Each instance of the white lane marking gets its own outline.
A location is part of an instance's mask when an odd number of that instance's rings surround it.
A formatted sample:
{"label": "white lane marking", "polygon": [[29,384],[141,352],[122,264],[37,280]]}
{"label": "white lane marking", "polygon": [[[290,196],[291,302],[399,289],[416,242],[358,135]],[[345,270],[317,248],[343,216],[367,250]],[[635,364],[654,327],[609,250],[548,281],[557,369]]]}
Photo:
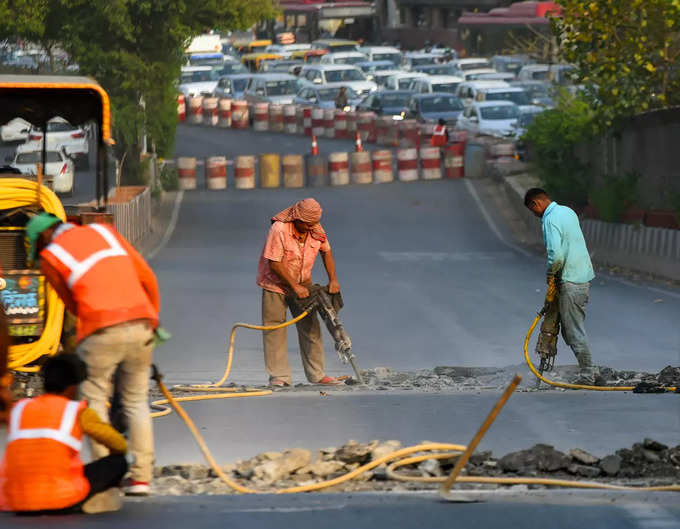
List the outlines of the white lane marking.
{"label": "white lane marking", "polygon": [[443,252],[379,252],[379,256],[383,259],[389,262],[460,262],[487,261],[511,259],[515,257],[515,254],[511,252],[455,252],[451,253]]}
{"label": "white lane marking", "polygon": [[181,203],[183,199],[184,190],[179,190],[175,198],[171,220],[161,241],[152,251],[146,260],[150,261],[163,249],[171,237],[176,227],[178,219]]}
{"label": "white lane marking", "polygon": [[[504,238],[485,207],[472,183],[468,179],[465,180],[466,187],[477,205],[490,228],[499,240],[503,244],[527,257],[537,258],[537,256],[511,243]],[[599,276],[603,276],[608,279],[630,287],[641,289],[646,289],[653,292],[675,298],[680,300],[680,293],[646,285],[642,285],[631,282],[625,279],[614,276],[606,273],[600,273]]]}
{"label": "white lane marking", "polygon": [[346,502],[338,505],[322,505],[303,507],[266,507],[260,508],[238,509],[221,510],[220,512],[243,513],[272,512],[288,513],[317,511],[340,510],[347,508]]}
{"label": "white lane marking", "polygon": [[536,256],[525,250],[511,243],[504,238],[497,226],[485,207],[472,183],[471,183],[469,179],[464,179],[465,184],[468,191],[477,205],[482,215],[493,233],[494,233],[501,243],[526,257],[535,258]]}
{"label": "white lane marking", "polygon": [[640,528],[649,529],[677,529],[680,525],[680,516],[671,514],[668,510],[657,504],[647,503],[634,503],[622,505],[626,512],[638,523]]}

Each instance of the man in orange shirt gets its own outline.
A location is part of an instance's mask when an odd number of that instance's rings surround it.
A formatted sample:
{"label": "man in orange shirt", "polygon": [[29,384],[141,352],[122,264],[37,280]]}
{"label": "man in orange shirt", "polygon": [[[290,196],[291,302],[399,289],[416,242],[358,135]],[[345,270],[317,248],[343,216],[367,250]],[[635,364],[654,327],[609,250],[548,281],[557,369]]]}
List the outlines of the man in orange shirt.
{"label": "man in orange shirt", "polygon": [[[95,411],[88,407],[86,402],[77,400],[78,385],[86,379],[86,365],[77,355],[61,354],[47,359],[41,370],[45,393],[37,398],[19,400],[12,409],[9,422],[8,441],[0,468],[0,510],[20,512],[61,513],[82,511],[92,513],[118,510],[121,505],[118,486],[127,470],[126,452],[127,444],[123,436],[101,419]],[[110,449],[112,454],[83,466],[80,456],[83,435],[88,435]]]}
{"label": "man in orange shirt", "polygon": [[[311,273],[317,256],[320,251],[329,278],[328,291],[332,294],[340,291],[335,269],[335,264],[330,245],[321,224],[322,208],[314,198],[307,198],[282,211],[272,218],[272,224],[259,261],[257,283],[262,289],[262,312],[263,326],[279,325],[286,321],[287,295],[294,295],[302,299],[309,297],[310,293],[307,287],[312,285]],[[340,382],[324,374],[324,354],[319,321],[314,313],[296,323],[303,366],[307,379],[314,384],[335,385]],[[263,332],[265,363],[270,385],[281,387],[290,385],[292,381],[286,348],[286,328]]]}
{"label": "man in orange shirt", "polygon": [[[102,224],[79,226],[62,222],[52,214],[42,213],[31,219],[26,228],[27,241],[30,247],[29,258],[40,255],[40,267],[47,280],[59,295],[70,312],[77,317],[77,353],[86,361],[89,376],[82,386],[82,393],[89,404],[100,416],[108,418],[107,405],[113,394],[112,379],[118,369],[117,388],[120,394],[123,411],[129,426],[130,450],[134,458],[130,468],[130,480],[124,488],[127,495],[148,495],[154,457],[152,428],[148,402],[149,369],[160,307],[160,297],[154,273],[142,257],[113,227]],[[108,454],[108,449],[94,442],[91,450],[97,459]]]}

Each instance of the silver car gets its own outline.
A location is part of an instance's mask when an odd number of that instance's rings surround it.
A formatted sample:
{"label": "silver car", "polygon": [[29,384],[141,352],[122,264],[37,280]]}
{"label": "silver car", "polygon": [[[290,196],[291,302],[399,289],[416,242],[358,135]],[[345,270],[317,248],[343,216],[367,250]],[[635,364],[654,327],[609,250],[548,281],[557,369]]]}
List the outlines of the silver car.
{"label": "silver car", "polygon": [[263,102],[281,104],[291,104],[300,88],[299,80],[295,76],[288,74],[279,74],[258,74],[252,76],[244,93],[244,99],[250,103],[256,103]]}

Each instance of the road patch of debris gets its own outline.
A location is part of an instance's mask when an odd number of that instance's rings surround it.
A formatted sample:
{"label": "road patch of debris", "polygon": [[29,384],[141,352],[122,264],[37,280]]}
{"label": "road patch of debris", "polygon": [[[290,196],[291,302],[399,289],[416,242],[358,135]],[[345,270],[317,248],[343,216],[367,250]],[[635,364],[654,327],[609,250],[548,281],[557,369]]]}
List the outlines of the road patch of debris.
{"label": "road patch of debris", "polygon": [[[597,457],[581,449],[573,449],[563,453],[550,445],[541,444],[497,458],[490,452],[474,453],[461,476],[547,478],[567,480],[582,480],[630,486],[660,486],[680,483],[680,445],[672,448],[651,438],[603,457]],[[315,452],[300,448],[279,452],[265,452],[251,459],[239,461],[221,467],[228,477],[243,486],[265,492],[290,487],[315,484],[336,478],[402,448],[401,441],[390,440],[362,444],[352,440],[340,447],[331,447]],[[195,464],[156,467],[152,488],[153,493],[159,495],[229,494],[234,492],[209,467]],[[322,490],[327,492],[389,491],[428,490],[439,487],[438,483],[423,483],[393,479],[386,465],[382,464],[350,481]],[[447,459],[430,459],[397,469],[400,476],[441,478],[449,475],[458,458],[454,456]],[[489,489],[508,488],[502,485],[463,483],[455,486],[465,489]],[[532,485],[528,488],[545,488]]]}

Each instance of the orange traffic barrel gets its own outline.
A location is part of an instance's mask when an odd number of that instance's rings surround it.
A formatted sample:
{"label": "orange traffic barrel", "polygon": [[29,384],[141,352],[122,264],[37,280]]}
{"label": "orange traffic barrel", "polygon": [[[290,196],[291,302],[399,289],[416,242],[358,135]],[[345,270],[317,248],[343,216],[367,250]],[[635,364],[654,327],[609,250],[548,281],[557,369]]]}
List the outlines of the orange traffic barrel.
{"label": "orange traffic barrel", "polygon": [[245,129],[249,127],[249,109],[247,101],[237,100],[233,100],[231,106],[231,110],[232,128],[237,129]]}
{"label": "orange traffic barrel", "polygon": [[195,157],[179,157],[177,160],[177,164],[179,179],[179,186],[181,190],[193,190],[197,188],[197,180],[196,171],[197,161]]}
{"label": "orange traffic barrel", "polygon": [[324,125],[325,137],[330,138],[335,138],[335,109],[324,109]]}
{"label": "orange traffic barrel", "polygon": [[399,181],[413,181],[418,180],[418,151],[414,148],[407,148],[397,150],[397,169]]}
{"label": "orange traffic barrel", "polygon": [[280,155],[273,153],[260,154],[260,187],[265,188],[278,188],[280,185]]}
{"label": "orange traffic barrel", "polygon": [[311,109],[312,130],[312,134],[318,137],[324,136],[324,109],[315,107]]}
{"label": "orange traffic barrel", "polygon": [[354,184],[371,184],[373,179],[372,172],[371,152],[354,152],[350,154],[351,182]]}
{"label": "orange traffic barrel", "polygon": [[376,139],[376,129],[375,131],[376,118],[375,114],[371,112],[362,112],[358,114],[357,121],[357,128],[363,141],[370,143],[375,143]]}
{"label": "orange traffic barrel", "polygon": [[329,185],[328,174],[328,168],[325,157],[320,155],[315,156],[311,155],[306,155],[306,163],[307,185],[313,187],[321,187]]}
{"label": "orange traffic barrel", "polygon": [[298,129],[297,124],[297,107],[294,105],[285,105],[283,108],[283,112],[284,128],[285,132],[289,134],[296,134]]}
{"label": "orange traffic barrel", "polygon": [[378,151],[373,151],[372,153],[373,169],[374,179],[376,183],[385,183],[394,181],[393,168],[393,160],[392,151],[388,150],[380,150]]}
{"label": "orange traffic barrel", "polygon": [[446,149],[444,162],[445,170],[445,178],[450,179],[462,178],[464,175],[464,143],[455,143],[450,145]]}
{"label": "orange traffic barrel", "polygon": [[281,159],[283,178],[283,184],[285,188],[298,188],[304,186],[303,155],[292,154],[288,155],[284,155]]}
{"label": "orange traffic barrel", "polygon": [[276,132],[284,132],[284,123],[283,106],[279,104],[271,104],[269,108],[269,130]]}
{"label": "orange traffic barrel", "polygon": [[422,173],[422,178],[427,180],[442,179],[441,158],[441,151],[439,147],[432,147],[428,146],[420,148],[420,157]]}
{"label": "orange traffic barrel", "polygon": [[419,147],[419,125],[416,120],[407,119],[399,122],[398,129],[399,127],[399,136],[400,138],[399,145],[405,147]]}
{"label": "orange traffic barrel", "polygon": [[234,174],[235,186],[236,189],[253,189],[255,186],[255,156],[237,156],[235,162],[235,170]]}
{"label": "orange traffic barrel", "polygon": [[226,98],[221,98],[218,103],[218,116],[219,114],[218,123],[219,127],[226,128],[231,127],[231,111],[232,99]]}
{"label": "orange traffic barrel", "polygon": [[205,162],[205,167],[206,185],[209,190],[222,190],[227,188],[227,161],[225,156],[216,156],[214,157],[208,157]]}
{"label": "orange traffic barrel", "polygon": [[337,139],[344,139],[348,138],[347,123],[347,113],[341,110],[335,110],[334,127],[334,137]]}
{"label": "orange traffic barrel", "polygon": [[203,100],[203,124],[209,126],[217,126],[218,122],[218,99],[214,97],[205,97]]}
{"label": "orange traffic barrel", "polygon": [[203,98],[200,96],[189,98],[189,123],[195,125],[201,124],[203,120],[203,108],[202,106]]}
{"label": "orange traffic barrel", "polygon": [[349,184],[350,179],[349,176],[349,160],[348,153],[344,152],[339,152],[329,154],[329,171],[330,185],[335,186]]}
{"label": "orange traffic barrel", "polygon": [[313,108],[309,107],[302,108],[303,120],[302,133],[303,131],[304,136],[311,137],[312,135],[312,109]]}
{"label": "orange traffic barrel", "polygon": [[177,108],[178,116],[178,121],[181,123],[186,120],[186,100],[184,94],[179,94],[177,100],[178,110]]}
{"label": "orange traffic barrel", "polygon": [[265,131],[269,130],[269,104],[265,102],[261,102],[259,103],[255,103],[253,111],[254,111],[253,125],[254,131]]}

